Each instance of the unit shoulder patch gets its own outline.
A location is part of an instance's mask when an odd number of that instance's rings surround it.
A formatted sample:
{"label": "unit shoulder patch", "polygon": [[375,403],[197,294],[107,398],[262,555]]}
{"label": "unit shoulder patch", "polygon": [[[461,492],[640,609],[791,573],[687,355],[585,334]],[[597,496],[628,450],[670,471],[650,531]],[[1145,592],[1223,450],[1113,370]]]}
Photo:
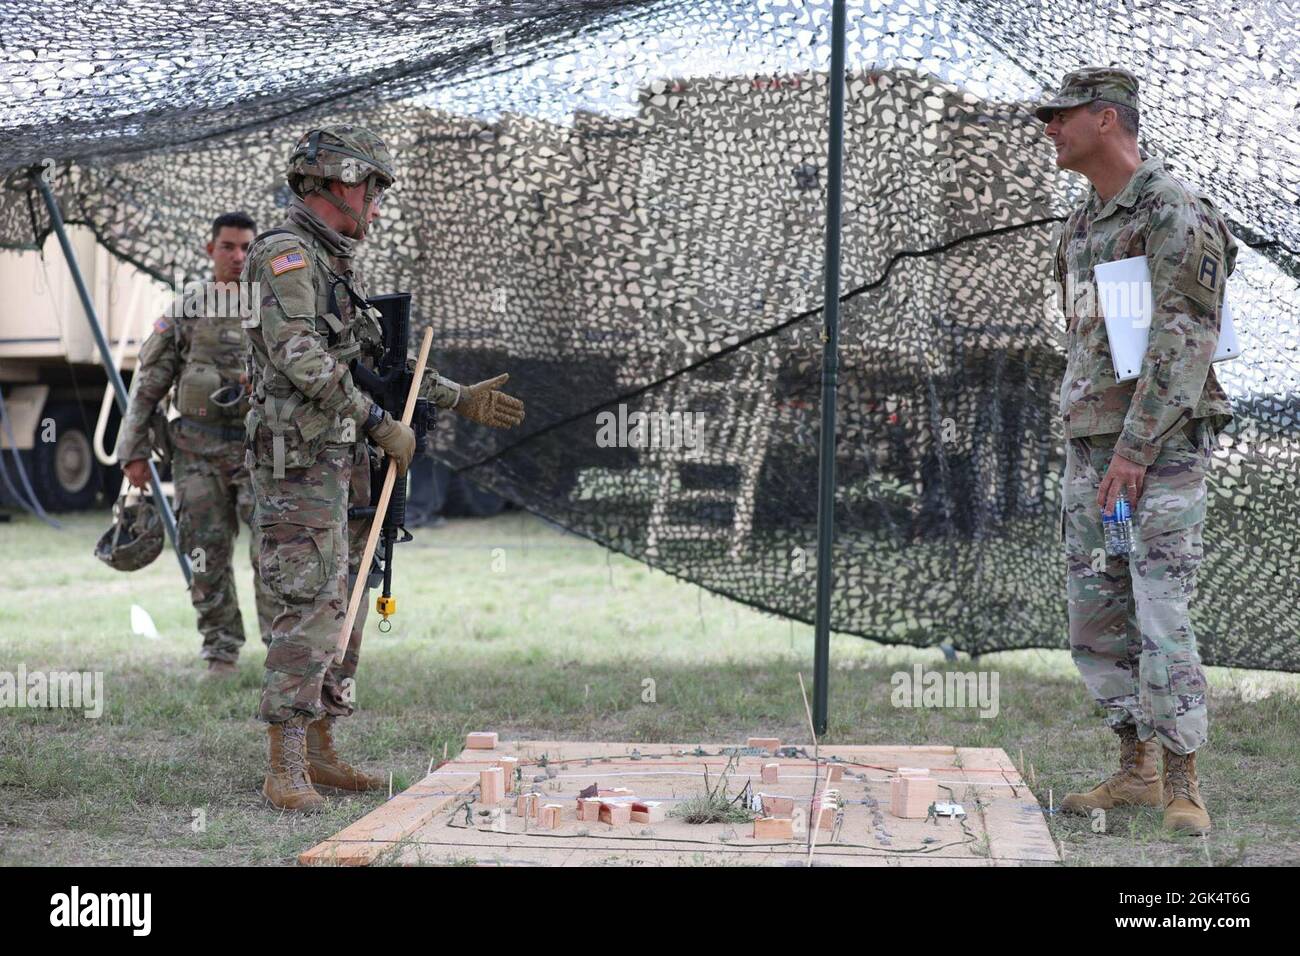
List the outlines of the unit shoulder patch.
{"label": "unit shoulder patch", "polygon": [[1217,292],[1222,270],[1221,258],[1213,253],[1208,251],[1203,253],[1197,266],[1197,281],[1210,292]]}

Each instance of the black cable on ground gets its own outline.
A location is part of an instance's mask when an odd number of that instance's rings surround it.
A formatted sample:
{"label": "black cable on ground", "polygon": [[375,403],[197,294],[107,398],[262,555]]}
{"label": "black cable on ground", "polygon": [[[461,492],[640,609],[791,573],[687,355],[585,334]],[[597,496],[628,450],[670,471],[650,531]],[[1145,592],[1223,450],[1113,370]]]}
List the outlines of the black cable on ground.
{"label": "black cable on ground", "polygon": [[4,399],[0,389],[0,418],[20,480],[26,492],[30,497],[30,503],[18,494],[12,483],[7,470],[3,464],[3,456],[0,454],[0,475],[10,493],[21,507],[55,529],[60,531],[63,526],[45,512],[29,481],[26,470],[23,466]]}

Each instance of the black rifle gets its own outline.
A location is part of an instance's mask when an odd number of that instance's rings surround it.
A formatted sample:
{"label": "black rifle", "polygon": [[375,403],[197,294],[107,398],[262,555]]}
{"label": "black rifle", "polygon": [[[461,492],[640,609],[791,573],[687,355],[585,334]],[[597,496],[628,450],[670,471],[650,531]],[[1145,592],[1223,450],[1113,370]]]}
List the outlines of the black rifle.
{"label": "black rifle", "polygon": [[[401,420],[414,375],[408,369],[411,293],[395,293],[370,298],[367,303],[379,311],[383,340],[383,354],[373,371],[355,360],[350,364],[354,382],[395,419]],[[391,593],[392,556],[394,544],[412,540],[412,536],[404,526],[407,495],[407,484],[404,476],[396,480],[383,521],[379,543],[369,575],[368,587],[375,587],[379,582],[376,578],[382,573],[382,592],[376,603],[376,610],[381,616],[380,630],[387,631],[391,626],[387,619],[397,608]],[[415,434],[417,456],[423,451],[426,437],[435,422],[435,408],[428,400],[417,399],[411,425]],[[349,519],[374,517],[383,482],[383,469],[371,468],[371,502],[369,507],[349,508]]]}

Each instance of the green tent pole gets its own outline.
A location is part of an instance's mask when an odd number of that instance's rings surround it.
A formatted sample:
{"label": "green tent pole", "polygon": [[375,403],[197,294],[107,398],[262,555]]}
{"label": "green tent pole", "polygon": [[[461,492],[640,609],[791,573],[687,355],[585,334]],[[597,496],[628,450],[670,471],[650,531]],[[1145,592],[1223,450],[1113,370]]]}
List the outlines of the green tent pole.
{"label": "green tent pole", "polygon": [[815,629],[813,722],[818,737],[826,733],[828,722],[830,604],[832,581],[835,481],[836,409],[838,366],[843,131],[845,83],[846,16],[844,0],[833,0],[831,63],[829,81],[829,129],[824,301],[824,336],[819,453],[817,579]]}

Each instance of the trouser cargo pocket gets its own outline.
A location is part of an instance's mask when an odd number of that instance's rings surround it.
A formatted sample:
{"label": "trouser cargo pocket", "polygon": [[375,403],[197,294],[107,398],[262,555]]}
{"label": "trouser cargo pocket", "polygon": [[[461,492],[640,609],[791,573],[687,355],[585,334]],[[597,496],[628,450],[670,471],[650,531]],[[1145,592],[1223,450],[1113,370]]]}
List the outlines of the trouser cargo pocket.
{"label": "trouser cargo pocket", "polygon": [[289,604],[302,604],[312,602],[331,584],[336,574],[336,530],[329,528],[317,528],[285,523],[276,523],[263,526],[260,553],[260,570],[263,580],[278,598]]}

